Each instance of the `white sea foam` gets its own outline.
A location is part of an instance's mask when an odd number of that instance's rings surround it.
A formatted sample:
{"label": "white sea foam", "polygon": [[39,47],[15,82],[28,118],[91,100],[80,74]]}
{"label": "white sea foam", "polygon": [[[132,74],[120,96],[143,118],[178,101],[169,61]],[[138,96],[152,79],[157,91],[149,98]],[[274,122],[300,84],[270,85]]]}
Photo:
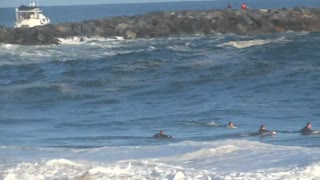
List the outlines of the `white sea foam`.
{"label": "white sea foam", "polygon": [[[90,149],[78,151],[61,151],[61,153],[72,153],[73,160],[69,159],[52,159],[18,163],[13,166],[9,166],[0,171],[0,177],[2,176],[4,180],[14,180],[23,179],[27,180],[58,179],[160,179],[180,180],[181,179],[320,179],[320,155],[319,148],[290,147],[271,145],[261,143],[242,140],[227,140],[218,142],[193,142],[191,141],[159,146],[123,147],[110,147]],[[104,160],[118,155],[118,160],[108,162]],[[87,155],[95,155],[96,160],[89,160]],[[78,160],[74,159],[76,156]]]}
{"label": "white sea foam", "polygon": [[[114,164],[99,164],[92,162],[83,162],[82,166],[76,166],[61,164],[50,165],[43,163],[26,163],[20,164],[16,167],[8,170],[3,177],[4,180],[18,180],[22,179],[27,180],[63,179],[122,179],[169,179],[173,180],[188,179],[266,179],[320,179],[320,161],[306,166],[298,167],[283,167],[260,169],[249,172],[238,172],[236,171],[228,173],[218,173],[215,169],[209,170],[204,170],[196,168],[185,168],[168,164],[151,161],[138,161],[130,160],[132,161],[118,162]],[[244,164],[239,164],[239,166],[244,166]]]}
{"label": "white sea foam", "polygon": [[15,50],[21,45],[10,44],[1,44],[0,48],[1,46],[1,49],[13,50]]}
{"label": "white sea foam", "polygon": [[223,44],[225,45],[234,46],[232,47],[241,48],[245,48],[253,46],[263,45],[272,42],[268,40],[249,40],[247,41],[233,41]]}
{"label": "white sea foam", "polygon": [[207,126],[218,127],[220,125],[214,121],[211,121],[206,123]]}
{"label": "white sea foam", "polygon": [[[0,65],[17,65],[35,63],[43,63],[49,61],[64,61],[82,59],[93,60],[98,59],[102,57],[109,56],[113,56],[119,54],[125,54],[130,53],[136,50],[127,50],[126,47],[129,46],[120,39],[106,39],[97,37],[91,38],[84,38],[74,37],[76,38],[64,39],[59,39],[63,42],[61,45],[39,46],[25,46],[21,45],[1,44],[0,55],[4,58],[0,61]],[[141,49],[137,50],[141,52]]]}
{"label": "white sea foam", "polygon": [[117,36],[113,38],[106,38],[97,36],[95,37],[87,37],[73,36],[75,37],[67,38],[58,38],[61,44],[68,45],[76,45],[88,43],[97,42],[102,42],[113,41],[118,40],[116,41],[124,40],[124,38],[119,36]]}
{"label": "white sea foam", "polygon": [[187,52],[192,50],[190,47],[186,46],[178,45],[174,45],[176,46],[169,46],[168,49],[171,49],[175,51]]}
{"label": "white sea foam", "polygon": [[67,45],[74,44],[78,44],[76,45],[81,44],[85,43],[84,42],[84,40],[82,38],[78,37],[74,37],[70,38],[58,38],[58,40],[59,40],[61,44],[69,44]]}
{"label": "white sea foam", "polygon": [[69,160],[63,159],[54,159],[46,162],[46,165],[50,166],[61,165],[77,166],[81,166],[82,165],[73,162]]}
{"label": "white sea foam", "polygon": [[[192,47],[193,41],[199,40],[199,37],[170,38],[150,39],[124,40],[120,37],[115,37],[111,39],[107,39],[102,37],[75,37],[70,38],[60,39],[62,45],[38,46],[28,46],[5,44],[1,44],[0,55],[7,57],[0,61],[0,65],[10,64],[14,64],[18,65],[22,64],[39,63],[50,61],[65,61],[82,59],[93,60],[103,58],[107,56],[126,55],[132,53],[154,51],[163,46],[176,51],[186,52],[194,49]],[[225,60],[225,55],[215,55],[205,52],[197,52],[202,56],[206,56],[204,59],[199,59],[188,64],[182,64],[182,66],[190,66],[194,68],[199,68],[211,66],[217,66],[229,62]],[[220,46],[233,46],[238,48],[242,48],[264,44],[272,42],[283,41],[284,39],[279,38],[277,39],[270,39],[262,40],[258,39],[249,41],[232,41],[217,45]],[[223,37],[218,36],[212,39],[213,44],[217,43]]]}
{"label": "white sea foam", "polygon": [[249,40],[233,41],[226,42],[218,45],[217,47],[232,46],[239,49],[246,48],[254,46],[259,46],[274,42],[282,42],[287,41],[283,38],[279,38],[275,39],[259,39]]}

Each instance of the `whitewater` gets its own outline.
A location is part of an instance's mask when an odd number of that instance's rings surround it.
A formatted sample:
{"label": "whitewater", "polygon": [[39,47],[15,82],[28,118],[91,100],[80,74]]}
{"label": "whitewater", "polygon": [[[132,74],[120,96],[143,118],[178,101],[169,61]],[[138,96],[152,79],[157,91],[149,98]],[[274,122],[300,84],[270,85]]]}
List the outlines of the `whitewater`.
{"label": "whitewater", "polygon": [[[320,33],[290,32],[254,36],[241,36],[233,34],[214,34],[210,36],[192,36],[146,39],[126,40],[121,37],[106,39],[99,37],[75,37],[61,40],[61,45],[37,46],[28,46],[0,43],[0,179],[9,180],[47,180],[60,179],[85,180],[126,179],[166,179],[171,180],[194,179],[205,180],[212,179],[282,179],[320,179],[320,135],[303,136],[298,131],[305,126],[307,122],[311,122],[314,130],[320,130],[319,112],[320,104]],[[272,136],[260,136],[255,134],[261,124],[278,133]],[[151,137],[162,129],[167,134],[172,135],[174,139],[155,139]],[[234,129],[226,128],[230,120],[238,127]]]}

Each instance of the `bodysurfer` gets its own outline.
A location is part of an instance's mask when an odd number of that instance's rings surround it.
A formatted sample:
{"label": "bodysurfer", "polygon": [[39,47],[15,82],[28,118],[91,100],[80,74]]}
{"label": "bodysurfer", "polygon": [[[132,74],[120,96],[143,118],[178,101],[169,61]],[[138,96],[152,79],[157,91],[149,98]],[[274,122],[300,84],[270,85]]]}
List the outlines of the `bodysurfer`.
{"label": "bodysurfer", "polygon": [[167,139],[165,138],[169,139],[173,139],[173,137],[169,135],[164,134],[164,131],[162,130],[160,130],[160,132],[154,135],[153,138],[163,139]]}
{"label": "bodysurfer", "polygon": [[312,127],[312,125],[309,121],[304,128],[302,128],[299,132],[303,135],[309,135],[315,133],[313,132],[316,132],[311,129]]}
{"label": "bodysurfer", "polygon": [[261,134],[262,136],[265,135],[274,135],[277,133],[274,131],[267,130],[265,125],[261,125],[258,132],[260,136]]}
{"label": "bodysurfer", "polygon": [[233,122],[228,122],[228,123],[227,127],[230,128],[238,128],[236,127],[235,127]]}

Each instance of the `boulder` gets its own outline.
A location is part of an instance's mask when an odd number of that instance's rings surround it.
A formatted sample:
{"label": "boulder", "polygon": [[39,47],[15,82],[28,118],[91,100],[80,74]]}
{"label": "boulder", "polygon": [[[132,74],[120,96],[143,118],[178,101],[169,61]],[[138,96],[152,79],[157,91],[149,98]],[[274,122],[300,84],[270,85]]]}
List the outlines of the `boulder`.
{"label": "boulder", "polygon": [[127,29],[125,38],[130,39],[136,39],[137,34],[134,32],[130,30],[128,30]]}

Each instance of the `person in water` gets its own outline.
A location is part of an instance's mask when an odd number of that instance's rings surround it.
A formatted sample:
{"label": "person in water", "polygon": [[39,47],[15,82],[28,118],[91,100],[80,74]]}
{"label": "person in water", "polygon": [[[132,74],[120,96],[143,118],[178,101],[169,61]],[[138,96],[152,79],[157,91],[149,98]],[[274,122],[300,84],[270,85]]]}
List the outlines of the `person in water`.
{"label": "person in water", "polygon": [[231,128],[238,128],[234,126],[233,122],[228,122],[228,126],[226,127]]}
{"label": "person in water", "polygon": [[300,130],[299,132],[303,135],[309,135],[313,133],[314,131],[310,128],[312,128],[312,124],[309,122],[308,122],[305,127]]}
{"label": "person in water", "polygon": [[276,132],[267,130],[265,125],[261,125],[258,132],[260,136],[261,135],[272,135],[276,134]]}
{"label": "person in water", "polygon": [[169,135],[164,134],[164,131],[162,130],[160,130],[160,132],[154,135],[153,138],[164,139],[166,138],[173,139],[173,137]]}

